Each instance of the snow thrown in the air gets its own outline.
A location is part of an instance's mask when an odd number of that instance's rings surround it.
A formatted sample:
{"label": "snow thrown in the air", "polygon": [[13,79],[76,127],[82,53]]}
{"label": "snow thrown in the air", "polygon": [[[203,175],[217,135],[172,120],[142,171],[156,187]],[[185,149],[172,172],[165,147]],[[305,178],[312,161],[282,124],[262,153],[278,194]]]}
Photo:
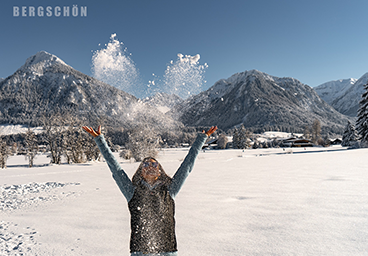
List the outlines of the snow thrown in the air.
{"label": "snow thrown in the air", "polygon": [[199,53],[193,56],[189,55],[177,54],[177,59],[168,64],[162,77],[153,73],[151,78],[146,85],[142,81],[138,69],[126,47],[123,50],[123,43],[116,39],[117,35],[112,33],[109,43],[103,48],[94,52],[92,59],[92,72],[94,77],[100,80],[124,91],[132,94],[139,98],[143,98],[148,96],[152,96],[157,93],[164,92],[170,94],[175,94],[183,98],[187,98],[198,93],[202,90],[202,85],[206,83],[204,79],[205,70],[208,68],[207,62],[203,65],[199,63],[200,57]]}
{"label": "snow thrown in the air", "polygon": [[169,94],[175,94],[179,96],[184,99],[197,94],[202,91],[202,87],[206,82],[204,78],[205,71],[208,67],[207,63],[203,64],[203,65],[199,63],[200,57],[199,53],[194,56],[189,55],[185,55],[178,53],[176,61],[171,61],[167,67],[163,76],[162,83],[160,90]]}
{"label": "snow thrown in the air", "polygon": [[128,51],[126,47],[123,50],[123,43],[116,39],[116,34],[112,34],[109,43],[105,45],[105,48],[95,51],[92,57],[92,73],[95,78],[113,86],[131,94],[136,94],[136,89],[139,78],[139,72]]}

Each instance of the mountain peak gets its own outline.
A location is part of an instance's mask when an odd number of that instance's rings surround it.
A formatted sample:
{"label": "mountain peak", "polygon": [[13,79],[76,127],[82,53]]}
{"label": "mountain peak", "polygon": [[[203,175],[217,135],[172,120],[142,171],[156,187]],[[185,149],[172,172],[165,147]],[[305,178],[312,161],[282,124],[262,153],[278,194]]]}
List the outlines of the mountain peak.
{"label": "mountain peak", "polygon": [[243,72],[237,73],[236,73],[229,78],[227,79],[222,79],[225,81],[229,83],[232,83],[243,82],[248,79],[253,80],[256,78],[260,78],[261,77],[264,79],[274,82],[278,82],[282,80],[297,81],[299,81],[295,79],[290,77],[284,77],[282,78],[273,76],[261,71],[254,69],[250,70],[247,70]]}
{"label": "mountain peak", "polygon": [[56,64],[67,65],[66,63],[56,56],[45,51],[41,51],[28,58],[25,63],[20,69],[24,70],[25,69],[29,69],[29,68],[35,71],[40,69],[47,68]]}

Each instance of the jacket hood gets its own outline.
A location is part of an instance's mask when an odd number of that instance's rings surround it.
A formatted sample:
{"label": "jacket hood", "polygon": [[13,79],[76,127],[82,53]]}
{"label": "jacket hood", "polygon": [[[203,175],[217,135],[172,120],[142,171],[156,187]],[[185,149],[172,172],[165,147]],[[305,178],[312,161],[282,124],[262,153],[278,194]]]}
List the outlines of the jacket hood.
{"label": "jacket hood", "polygon": [[172,178],[166,174],[161,165],[155,158],[151,157],[148,157],[144,159],[143,160],[136,171],[132,178],[132,182],[134,186],[137,186],[143,179],[142,175],[143,163],[147,161],[152,160],[156,161],[159,165],[158,166],[160,171],[160,175],[158,179],[159,180],[163,182],[163,184],[165,184],[167,185],[171,183]]}

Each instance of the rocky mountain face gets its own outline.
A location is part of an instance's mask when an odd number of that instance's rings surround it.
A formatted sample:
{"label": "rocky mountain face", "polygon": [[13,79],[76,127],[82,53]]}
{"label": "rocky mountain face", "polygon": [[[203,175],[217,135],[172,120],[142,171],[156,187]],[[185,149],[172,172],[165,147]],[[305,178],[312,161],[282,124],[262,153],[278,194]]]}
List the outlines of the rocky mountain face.
{"label": "rocky mountain face", "polygon": [[334,108],[341,113],[352,117],[356,117],[359,107],[359,103],[362,95],[364,91],[364,86],[368,80],[368,73],[367,73],[357,80],[355,79],[350,79],[334,81],[323,84],[315,88],[316,92]]}
{"label": "rocky mountain face", "polygon": [[346,125],[350,118],[338,112],[319,97],[315,91],[310,87],[293,78],[279,78],[254,70],[235,74],[229,78],[220,80],[207,90],[177,105],[170,113],[186,125],[195,126],[207,126],[216,125],[225,130],[241,124],[256,131],[268,129],[276,129],[293,132],[298,132],[302,131],[306,125],[311,125],[316,118],[321,122],[322,129],[329,132],[340,133]]}
{"label": "rocky mountain face", "polygon": [[43,51],[27,59],[24,65],[20,68],[12,75],[0,82],[0,123],[40,125],[40,118],[47,113],[52,113],[66,111],[81,120],[92,123],[105,122],[105,125],[129,127],[141,123],[146,123],[155,124],[155,127],[164,127],[168,125],[181,125],[167,117],[163,117],[154,107],[148,106],[134,96],[86,75],[74,69],[55,56]]}

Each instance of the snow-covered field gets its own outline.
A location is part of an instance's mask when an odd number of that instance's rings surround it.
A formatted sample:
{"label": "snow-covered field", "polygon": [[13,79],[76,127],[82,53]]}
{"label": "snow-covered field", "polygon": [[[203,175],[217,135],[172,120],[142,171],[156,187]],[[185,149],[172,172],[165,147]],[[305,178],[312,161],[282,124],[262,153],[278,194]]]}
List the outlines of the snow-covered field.
{"label": "snow-covered field", "polygon": [[[368,255],[368,164],[367,159],[368,149],[344,150],[340,147],[333,147],[326,151],[322,148],[280,149],[232,150],[210,150],[199,154],[195,167],[176,199],[176,215],[179,256],[270,255]],[[98,162],[83,164],[48,166],[49,159],[42,155],[37,158],[35,168],[28,168],[23,156],[11,157],[8,161],[8,168],[0,171],[0,255],[57,255],[93,255],[116,256],[129,255],[129,214],[126,201],[112,179],[106,163]],[[162,150],[158,158],[169,175],[173,174],[186,154],[186,149]],[[130,178],[139,164],[119,159]]]}

